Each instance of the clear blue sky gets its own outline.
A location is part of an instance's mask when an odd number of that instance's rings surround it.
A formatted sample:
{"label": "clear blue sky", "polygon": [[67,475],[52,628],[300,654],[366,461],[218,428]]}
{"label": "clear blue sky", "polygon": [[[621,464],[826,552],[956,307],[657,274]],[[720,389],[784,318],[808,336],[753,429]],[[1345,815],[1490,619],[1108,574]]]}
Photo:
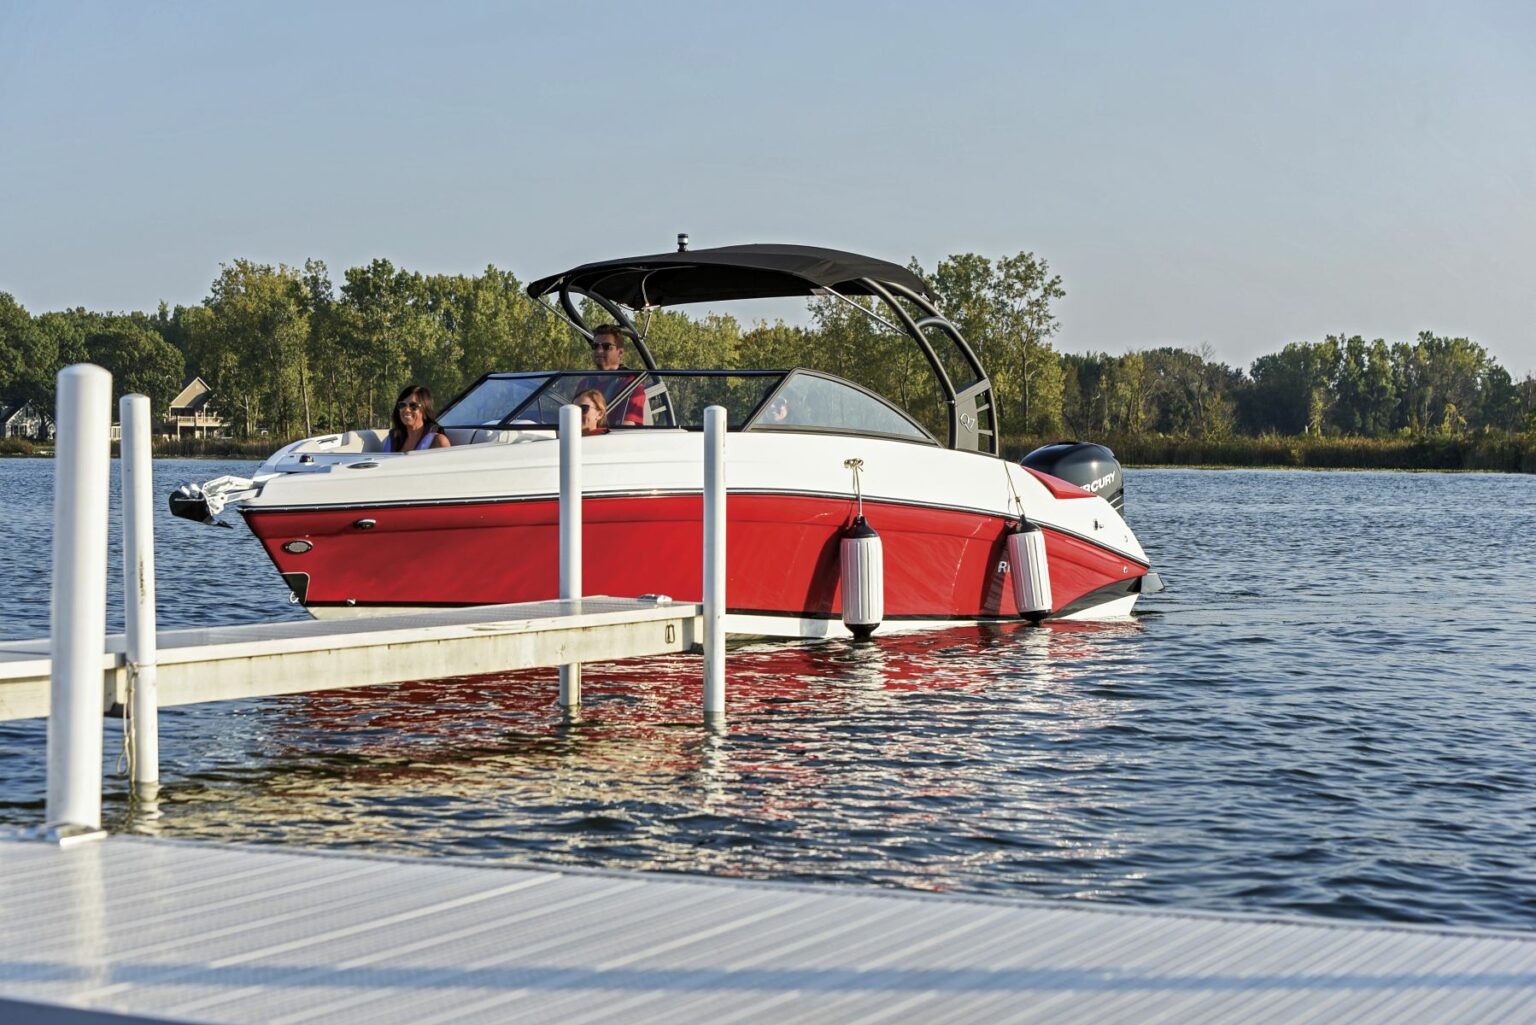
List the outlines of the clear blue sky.
{"label": "clear blue sky", "polygon": [[34,312],[73,306],[123,310],[202,301],[221,260],[327,261],[334,273],[379,255],[419,271],[476,272],[492,262],[528,278],[586,260],[661,250],[683,229],[701,246],[765,240],[821,244],[931,266],[948,253],[1037,252],[1065,279],[1058,347],[1071,351],[1210,344],[1218,358],[1245,366],[1254,356],[1334,331],[1405,339],[1422,329],[1473,336],[1518,376],[1536,369],[1536,11],[1532,3],[1043,4],[537,4],[74,4],[0,0],[0,286]]}

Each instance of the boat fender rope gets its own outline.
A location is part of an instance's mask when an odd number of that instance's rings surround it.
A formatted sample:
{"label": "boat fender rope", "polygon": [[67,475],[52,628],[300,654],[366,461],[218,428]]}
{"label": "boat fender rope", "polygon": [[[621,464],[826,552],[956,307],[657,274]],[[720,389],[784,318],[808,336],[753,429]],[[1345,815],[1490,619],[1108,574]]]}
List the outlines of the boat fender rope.
{"label": "boat fender rope", "polygon": [[1011,472],[1008,463],[1005,461],[1001,463],[1014,505],[1021,523],[1026,520],[1022,500],[1013,481]]}
{"label": "boat fender rope", "polygon": [[844,466],[852,471],[853,484],[857,506],[856,519],[863,519],[861,480],[861,472],[864,466],[864,461],[859,458],[851,458],[844,461]]}

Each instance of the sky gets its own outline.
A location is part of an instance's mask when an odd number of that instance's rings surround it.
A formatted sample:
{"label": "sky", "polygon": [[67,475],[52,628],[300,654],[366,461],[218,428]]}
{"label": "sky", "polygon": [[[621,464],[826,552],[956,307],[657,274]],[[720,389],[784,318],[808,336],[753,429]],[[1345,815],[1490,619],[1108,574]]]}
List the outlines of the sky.
{"label": "sky", "polygon": [[1421,330],[1472,337],[1518,377],[1536,370],[1536,5],[1521,2],[1208,4],[993,3],[442,3],[93,4],[0,0],[0,287],[34,313],[77,306],[117,311],[202,302],[221,264],[237,258],[292,265],[323,258],[334,274],[381,256],[420,272],[477,273],[491,263],[529,279],[592,260],[669,250],[681,230],[699,247],[754,242],[818,244],[931,268],[950,253],[1037,254],[1063,279],[1056,347],[1074,352],[1205,346],[1237,367],[1286,344],[1340,333],[1409,341]]}

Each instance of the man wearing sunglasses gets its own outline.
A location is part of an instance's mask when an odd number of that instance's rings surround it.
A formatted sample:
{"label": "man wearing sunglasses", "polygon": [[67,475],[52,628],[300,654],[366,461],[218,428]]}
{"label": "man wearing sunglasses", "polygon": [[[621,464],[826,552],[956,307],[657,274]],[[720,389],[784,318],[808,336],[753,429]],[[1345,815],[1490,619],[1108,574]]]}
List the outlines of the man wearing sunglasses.
{"label": "man wearing sunglasses", "polygon": [[[610,426],[631,426],[644,424],[645,396],[643,387],[637,387],[619,409],[614,404],[613,399],[633,382],[637,374],[584,378],[578,385],[578,391],[593,388],[602,392],[609,404],[608,422]],[[590,343],[595,370],[614,371],[623,369],[624,343],[631,333],[628,329],[614,324],[603,324],[594,329]]]}

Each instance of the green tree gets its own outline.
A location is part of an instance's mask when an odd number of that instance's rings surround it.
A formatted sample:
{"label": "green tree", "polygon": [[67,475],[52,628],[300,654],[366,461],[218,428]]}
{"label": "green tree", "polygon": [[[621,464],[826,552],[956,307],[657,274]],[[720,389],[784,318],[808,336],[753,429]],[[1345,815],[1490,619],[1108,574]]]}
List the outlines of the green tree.
{"label": "green tree", "polygon": [[532,300],[522,301],[520,284],[514,275],[488,265],[483,274],[471,281],[463,296],[459,324],[460,377],[466,384],[490,372],[532,369],[529,359],[532,347],[524,327],[528,311],[522,308]]}
{"label": "green tree", "polygon": [[733,317],[710,313],[699,319],[695,319],[680,311],[656,311],[647,328],[646,343],[659,366],[682,369],[709,368],[728,369],[734,367],[741,340],[740,325]]}
{"label": "green tree", "polygon": [[940,262],[931,279],[941,298],[940,309],[965,337],[991,373],[1003,415],[1002,422],[1005,432],[1043,433],[1058,430],[1063,422],[1063,371],[1049,340],[1058,328],[1052,303],[1065,295],[1059,275],[1051,275],[1046,261],[1026,251],[994,262],[976,254],[956,254]]}
{"label": "green tree", "polygon": [[305,420],[310,301],[298,271],[286,266],[271,267],[243,259],[222,266],[200,311],[186,311],[179,320],[189,364],[217,392],[217,401],[224,409],[238,411],[241,435],[249,437],[263,424],[286,436],[296,433]]}
{"label": "green tree", "polygon": [[1335,397],[1333,388],[1337,377],[1340,354],[1338,339],[1331,336],[1322,343],[1289,343],[1278,353],[1259,357],[1251,367],[1253,387],[1249,395],[1249,405],[1244,412],[1248,426],[1260,432],[1271,431],[1283,434],[1322,434]]}
{"label": "green tree", "polygon": [[358,396],[363,405],[351,416],[355,425],[377,426],[388,417],[387,406],[411,375],[403,329],[408,319],[401,290],[396,287],[396,272],[390,260],[376,259],[366,266],[347,269],[337,307],[337,338],[342,357],[354,368],[362,384]]}
{"label": "green tree", "polygon": [[54,378],[59,367],[57,337],[32,317],[10,294],[0,292],[0,405],[16,405],[31,401],[47,416],[52,416]]}
{"label": "green tree", "polygon": [[1147,390],[1145,386],[1145,358],[1140,352],[1130,352],[1110,362],[1106,379],[1106,403],[1107,407],[1106,426],[1111,432],[1141,433],[1147,419]]}
{"label": "green tree", "polygon": [[788,325],[781,319],[774,322],[758,321],[743,333],[738,351],[738,366],[744,369],[784,369],[807,364],[807,357],[815,345],[815,334],[804,327]]}
{"label": "green tree", "polygon": [[180,388],[185,368],[183,355],[150,326],[146,316],[103,316],[87,334],[85,343],[91,361],[113,373],[114,392],[120,394],[140,393],[148,396],[154,415],[165,415],[171,400]]}

